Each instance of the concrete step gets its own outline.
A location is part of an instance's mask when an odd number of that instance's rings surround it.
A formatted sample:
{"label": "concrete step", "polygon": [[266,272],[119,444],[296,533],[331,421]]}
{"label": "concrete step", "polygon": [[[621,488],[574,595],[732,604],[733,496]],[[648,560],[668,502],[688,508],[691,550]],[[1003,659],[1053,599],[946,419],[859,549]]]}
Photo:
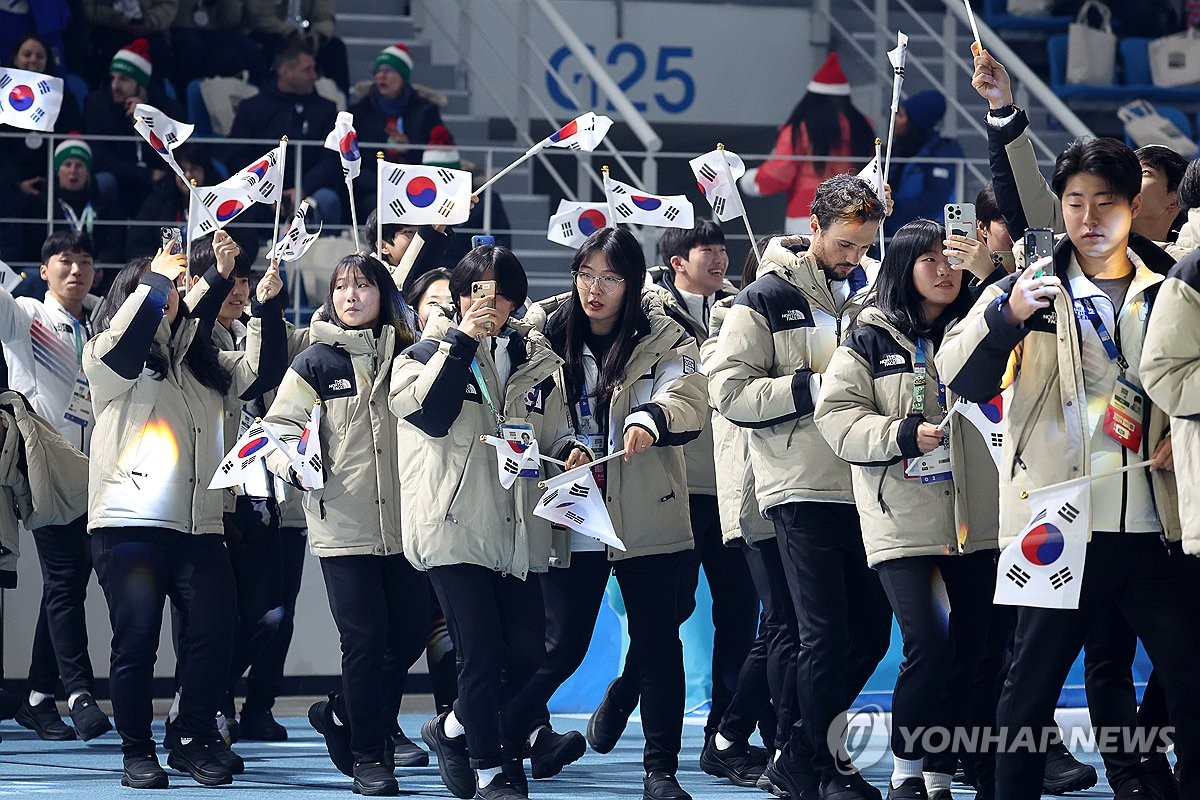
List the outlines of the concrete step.
{"label": "concrete step", "polygon": [[[339,8],[336,18],[336,34],[343,39],[348,37],[391,38],[393,42],[417,38],[417,31],[412,17],[382,13],[346,13]],[[381,4],[361,4],[366,6],[382,5]]]}

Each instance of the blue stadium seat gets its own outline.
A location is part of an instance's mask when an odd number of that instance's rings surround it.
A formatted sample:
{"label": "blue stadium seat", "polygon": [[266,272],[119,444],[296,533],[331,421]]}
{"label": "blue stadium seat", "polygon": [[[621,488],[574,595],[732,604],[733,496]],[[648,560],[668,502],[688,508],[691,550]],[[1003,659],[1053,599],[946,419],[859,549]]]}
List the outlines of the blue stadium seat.
{"label": "blue stadium seat", "polygon": [[1137,89],[1139,96],[1154,102],[1162,101],[1183,103],[1200,102],[1200,86],[1191,86],[1167,88],[1153,86],[1148,53],[1148,47],[1152,39],[1140,37],[1127,37],[1119,41],[1119,53],[1124,69],[1124,86]]}
{"label": "blue stadium seat", "polygon": [[213,132],[210,115],[204,102],[200,89],[201,79],[194,79],[187,84],[186,91],[186,109],[189,121],[195,126],[194,135],[201,137],[213,137]]}
{"label": "blue stadium seat", "polygon": [[1107,84],[1081,84],[1067,83],[1065,79],[1068,37],[1065,33],[1049,37],[1047,47],[1050,75],[1050,87],[1060,99],[1116,101],[1135,99],[1143,96],[1140,88],[1117,85],[1115,73]]}
{"label": "blue stadium seat", "polygon": [[84,99],[90,91],[85,80],[81,77],[73,73],[67,73],[64,79],[65,87],[72,93],[79,108],[82,115]]}
{"label": "blue stadium seat", "polygon": [[1060,31],[1065,31],[1075,17],[1069,16],[1031,16],[1012,14],[1008,12],[1007,0],[984,0],[984,18],[988,25],[996,29],[1043,31],[1055,32]]}

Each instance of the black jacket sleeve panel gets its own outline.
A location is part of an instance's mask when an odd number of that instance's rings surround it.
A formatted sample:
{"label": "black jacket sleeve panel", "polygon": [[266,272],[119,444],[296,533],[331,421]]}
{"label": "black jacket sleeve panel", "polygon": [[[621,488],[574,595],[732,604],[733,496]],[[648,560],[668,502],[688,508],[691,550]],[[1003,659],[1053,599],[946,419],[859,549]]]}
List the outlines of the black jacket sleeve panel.
{"label": "black jacket sleeve panel", "polygon": [[[444,341],[450,343],[450,349],[442,368],[433,380],[420,411],[408,415],[405,419],[430,437],[437,438],[446,436],[461,413],[468,384],[473,380],[470,367],[479,342],[455,328],[447,332]],[[407,349],[403,354],[423,364],[428,364],[440,348],[441,341],[429,339],[420,341]]]}
{"label": "black jacket sleeve panel", "polygon": [[1014,118],[1002,128],[996,128],[987,124],[989,159],[997,202],[1010,234],[1014,240],[1019,240],[1029,226],[1022,205],[1015,177],[1005,148],[1027,129],[1029,124],[1028,118],[1024,110],[1019,110]]}
{"label": "black jacket sleeve panel", "polygon": [[164,276],[148,271],[141,281],[141,285],[148,286],[149,290],[130,323],[112,348],[102,356],[102,361],[119,376],[127,380],[134,380],[142,373],[152,348],[156,332],[163,318],[171,287],[170,281]]}
{"label": "black jacket sleeve panel", "polygon": [[424,243],[404,280],[404,284],[401,288],[404,293],[408,293],[417,278],[441,265],[452,236],[450,232],[439,232],[431,226],[422,226],[416,233]]}
{"label": "black jacket sleeve panel", "polygon": [[917,432],[920,424],[926,421],[923,415],[909,414],[901,423],[897,433],[897,442],[905,458],[919,458],[922,454],[917,443]]}
{"label": "black jacket sleeve panel", "polygon": [[259,397],[267,392],[278,388],[288,367],[288,338],[284,315],[283,293],[281,292],[264,303],[259,303],[256,296],[252,295],[251,302],[251,315],[261,320],[258,377],[239,397],[244,401],[249,401]]}
{"label": "black jacket sleeve panel", "polygon": [[197,303],[196,307],[189,310],[189,315],[200,320],[205,323],[214,323],[223,304],[234,284],[232,278],[221,276],[215,264],[202,277],[208,288]]}
{"label": "black jacket sleeve panel", "polygon": [[664,411],[658,404],[651,402],[632,408],[630,414],[643,411],[649,414],[653,420],[658,432],[654,445],[664,447],[681,446],[698,438],[701,432],[700,430],[678,432],[672,433],[669,428],[668,421]]}
{"label": "black jacket sleeve panel", "polygon": [[[987,334],[967,359],[962,368],[948,386],[953,392],[971,402],[980,403],[988,402],[999,393],[1011,352],[1031,330],[1026,326],[1014,327],[1005,320],[998,303],[993,302],[985,309],[983,322],[987,327]],[[1002,285],[1004,289],[1011,290],[1017,276],[1010,276]]]}

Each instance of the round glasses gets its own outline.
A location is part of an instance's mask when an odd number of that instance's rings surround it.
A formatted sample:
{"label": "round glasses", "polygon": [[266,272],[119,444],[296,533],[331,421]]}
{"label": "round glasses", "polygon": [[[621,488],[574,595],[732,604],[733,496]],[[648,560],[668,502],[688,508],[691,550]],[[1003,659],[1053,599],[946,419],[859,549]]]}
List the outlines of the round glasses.
{"label": "round glasses", "polygon": [[576,284],[579,288],[589,289],[598,286],[602,292],[606,294],[614,292],[623,284],[625,279],[623,277],[607,275],[603,276],[598,276],[587,272],[577,271],[573,273]]}

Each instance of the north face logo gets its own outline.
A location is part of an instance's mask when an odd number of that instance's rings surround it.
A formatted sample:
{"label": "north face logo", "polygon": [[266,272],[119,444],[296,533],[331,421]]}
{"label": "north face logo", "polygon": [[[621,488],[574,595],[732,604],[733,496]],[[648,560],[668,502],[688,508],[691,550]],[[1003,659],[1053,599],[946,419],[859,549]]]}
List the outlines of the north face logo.
{"label": "north face logo", "polygon": [[339,391],[346,391],[352,389],[352,384],[347,378],[339,378],[329,383],[328,387],[328,391],[334,392]]}
{"label": "north face logo", "polygon": [[798,322],[802,321],[806,318],[804,313],[800,310],[796,309],[792,309],[783,312],[781,316],[784,321],[789,322]]}
{"label": "north face logo", "polygon": [[881,367],[890,367],[903,366],[905,363],[905,359],[901,354],[886,354],[880,358],[878,366]]}

